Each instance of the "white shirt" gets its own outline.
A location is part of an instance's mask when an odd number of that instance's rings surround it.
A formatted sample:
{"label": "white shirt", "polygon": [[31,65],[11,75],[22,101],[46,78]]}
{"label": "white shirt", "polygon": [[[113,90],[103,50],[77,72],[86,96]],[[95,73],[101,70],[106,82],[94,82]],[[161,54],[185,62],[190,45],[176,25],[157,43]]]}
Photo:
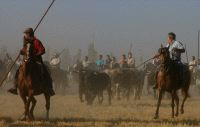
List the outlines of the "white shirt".
{"label": "white shirt", "polygon": [[184,49],[184,47],[182,43],[178,41],[174,41],[173,44],[169,45],[171,44],[167,44],[167,48],[168,46],[169,48],[170,55],[173,60],[177,60],[180,61],[181,59],[181,53],[177,52],[174,52],[173,49],[175,48],[180,49]]}
{"label": "white shirt", "polygon": [[135,63],[135,61],[133,57],[127,59],[127,64],[128,62],[129,67],[134,67]]}
{"label": "white shirt", "polygon": [[55,66],[59,64],[60,64],[61,61],[59,57],[55,58],[52,58],[50,62],[50,65]]}
{"label": "white shirt", "polygon": [[90,61],[83,60],[82,63],[83,67],[85,68],[89,67]]}

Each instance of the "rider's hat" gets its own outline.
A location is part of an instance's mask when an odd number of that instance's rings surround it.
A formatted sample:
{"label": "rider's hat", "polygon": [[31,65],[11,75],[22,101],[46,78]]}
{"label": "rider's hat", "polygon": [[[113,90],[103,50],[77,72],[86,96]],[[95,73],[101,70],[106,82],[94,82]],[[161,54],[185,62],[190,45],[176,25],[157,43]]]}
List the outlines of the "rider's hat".
{"label": "rider's hat", "polygon": [[26,29],[25,29],[24,33],[27,34],[34,35],[34,30],[32,28],[28,28]]}

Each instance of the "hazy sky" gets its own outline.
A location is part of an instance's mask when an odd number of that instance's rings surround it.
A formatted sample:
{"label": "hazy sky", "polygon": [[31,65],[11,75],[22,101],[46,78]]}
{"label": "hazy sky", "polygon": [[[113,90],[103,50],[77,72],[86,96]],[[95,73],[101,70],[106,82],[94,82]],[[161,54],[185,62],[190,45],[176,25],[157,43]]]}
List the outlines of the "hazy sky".
{"label": "hazy sky", "polygon": [[[66,47],[70,49],[71,52],[75,52],[79,48],[83,49],[84,53],[86,53],[88,44],[95,35],[96,43],[95,43],[97,50],[101,53],[106,54],[112,52],[117,55],[128,52],[130,44],[130,42],[133,42],[133,50],[138,58],[142,53],[147,58],[153,55],[153,54],[159,47],[161,42],[166,43],[166,37],[167,33],[172,31],[177,34],[177,39],[187,44],[189,56],[197,54],[197,32],[200,28],[200,0],[57,0],[36,33],[36,35],[43,42],[45,46],[49,45],[50,47],[59,51]],[[11,50],[21,47],[22,42],[23,30],[27,27],[34,27],[52,0],[0,0],[0,45],[6,45]]]}

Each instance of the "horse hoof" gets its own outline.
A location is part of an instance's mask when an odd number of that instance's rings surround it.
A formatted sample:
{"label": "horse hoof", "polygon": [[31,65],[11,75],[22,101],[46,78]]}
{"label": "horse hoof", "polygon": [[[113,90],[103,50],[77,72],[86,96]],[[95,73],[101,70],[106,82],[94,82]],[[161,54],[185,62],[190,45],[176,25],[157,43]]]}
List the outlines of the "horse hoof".
{"label": "horse hoof", "polygon": [[156,115],[155,114],[154,119],[158,119],[159,117],[160,116]]}
{"label": "horse hoof", "polygon": [[178,113],[174,115],[176,116],[177,117],[178,117]]}
{"label": "horse hoof", "polygon": [[184,110],[183,109],[180,111],[182,115],[183,113],[184,115]]}
{"label": "horse hoof", "polygon": [[24,118],[20,118],[20,121],[26,121],[28,119]]}
{"label": "horse hoof", "polygon": [[33,119],[29,119],[26,121],[31,122],[33,121]]}
{"label": "horse hoof", "polygon": [[36,118],[32,117],[31,116],[30,121],[34,121],[35,119]]}
{"label": "horse hoof", "polygon": [[22,121],[26,121],[27,120],[25,115],[24,115],[22,116],[21,116],[19,120]]}

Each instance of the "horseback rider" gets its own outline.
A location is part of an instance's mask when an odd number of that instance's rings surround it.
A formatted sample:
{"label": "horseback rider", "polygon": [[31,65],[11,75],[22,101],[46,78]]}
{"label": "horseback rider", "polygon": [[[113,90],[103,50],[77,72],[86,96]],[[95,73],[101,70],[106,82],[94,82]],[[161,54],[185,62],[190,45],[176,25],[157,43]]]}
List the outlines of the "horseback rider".
{"label": "horseback rider", "polygon": [[197,62],[194,55],[193,57],[192,55],[192,59],[189,63],[189,68],[192,73],[195,73],[196,72]]}
{"label": "horseback rider", "polygon": [[107,57],[105,61],[106,66],[107,65],[111,65],[110,64],[112,60],[110,55],[107,55]]}
{"label": "horseback rider", "polygon": [[197,74],[197,62],[194,55],[193,57],[192,55],[192,59],[189,63],[189,69],[191,73],[191,80],[192,78],[191,83],[193,83],[195,85],[196,84]]}
{"label": "horseback rider", "polygon": [[85,58],[82,62],[83,69],[87,70],[88,68],[89,70],[89,66],[91,63],[89,60],[88,56],[85,56]]}
{"label": "horseback rider", "polygon": [[[47,76],[47,72],[48,73],[46,68],[44,64],[42,59],[42,55],[45,54],[45,49],[43,45],[39,39],[38,39],[34,36],[34,32],[32,28],[27,28],[24,32],[24,42],[23,47],[20,52],[20,54],[24,56],[24,62],[27,62],[31,60],[37,63],[40,67],[41,71],[40,71],[42,75],[46,74]],[[16,73],[15,78],[14,87],[8,90],[8,92],[12,93],[13,94],[18,94],[17,91],[17,80],[19,72],[19,68]],[[55,94],[51,83],[50,82],[49,90],[49,94],[53,96]],[[28,51],[31,50],[32,50],[32,52]],[[51,76],[49,75],[48,75],[49,77]]]}
{"label": "horseback rider", "polygon": [[102,71],[104,68],[105,63],[103,59],[103,55],[99,55],[99,59],[97,61],[96,59],[96,64],[98,68],[98,71]]}
{"label": "horseback rider", "polygon": [[135,66],[135,59],[133,57],[132,53],[130,52],[129,51],[128,56],[127,63],[129,68],[134,68]]}
{"label": "horseback rider", "polygon": [[51,59],[50,64],[51,66],[59,69],[60,67],[61,60],[59,54],[56,53]]}
{"label": "horseback rider", "polygon": [[116,58],[117,57],[112,57],[110,64],[110,68],[113,69],[120,68],[120,66],[117,61]]}
{"label": "horseback rider", "polygon": [[109,69],[110,68],[110,64],[112,60],[110,55],[106,55],[105,66],[104,64],[104,69]]}
{"label": "horseback rider", "polygon": [[[183,74],[184,76],[183,63],[181,61],[181,54],[185,52],[185,49],[182,43],[176,40],[176,34],[172,32],[171,32],[169,33],[168,34],[168,43],[166,47],[168,47],[170,54],[170,58],[176,63],[178,72],[179,72],[180,82],[181,85],[183,82]],[[153,89],[157,88],[157,83],[153,88],[155,88]],[[153,58],[158,58],[159,56],[157,55]]]}
{"label": "horseback rider", "polygon": [[128,66],[126,56],[124,53],[121,57],[121,58],[119,62],[121,68],[124,69],[122,68],[127,68]]}

